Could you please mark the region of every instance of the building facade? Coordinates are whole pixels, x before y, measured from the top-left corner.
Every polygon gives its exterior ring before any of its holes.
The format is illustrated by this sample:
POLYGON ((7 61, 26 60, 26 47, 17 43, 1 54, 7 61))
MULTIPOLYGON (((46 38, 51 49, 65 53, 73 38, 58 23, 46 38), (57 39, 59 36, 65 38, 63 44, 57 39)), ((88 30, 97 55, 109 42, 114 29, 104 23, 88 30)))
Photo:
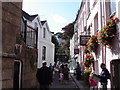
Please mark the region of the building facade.
MULTIPOLYGON (((2 85, 2 89, 7 88, 13 88, 19 90, 22 88, 33 88, 35 87, 37 82, 36 77, 36 73, 37 67, 35 64, 37 61, 37 49, 33 47, 34 48, 28 47, 27 37, 24 35, 27 35, 26 31, 23 35, 23 32, 21 31, 25 31, 26 26, 25 23, 22 18, 21 20, 22 14, 22 2, 2 2, 2 55, 1 53, 2 61, 2 79, 1 81, 2 85), (21 26, 23 25, 24 27, 21 26)), ((33 45, 32 43, 31 45, 33 45)))
POLYGON ((46 61, 48 66, 49 66, 51 62, 53 66, 54 62, 54 49, 55 47, 51 40, 52 38, 52 34, 54 34, 50 31, 47 21, 45 20, 46 21, 41 21, 42 26, 42 30, 39 30, 38 32, 39 34, 38 39, 39 37, 38 42, 38 67, 39 69, 42 65, 42 62, 45 61, 46 61))
MULTIPOLYGON (((117 63, 120 63, 119 56, 120 56, 120 52, 119 47, 120 49, 119 39, 120 29, 119 31, 120 25, 119 21, 115 21, 116 23, 115 28, 112 30, 115 30, 115 37, 114 34, 112 40, 107 41, 106 43, 110 41, 111 44, 110 45, 106 44, 105 45, 101 45, 101 40, 99 36, 101 35, 103 28, 105 29, 109 29, 107 26, 110 21, 112 18, 117 20, 117 18, 120 19, 119 8, 120 2, 116 0, 115 1, 111 0, 107 1, 109 0, 83 0, 80 7, 77 18, 78 30, 78 42, 81 42, 82 39, 79 37, 82 35, 89 36, 93 37, 93 35, 98 37, 97 39, 98 44, 95 46, 94 46, 95 48, 88 47, 93 45, 94 44, 90 45, 90 42, 89 44, 91 37, 87 43, 86 41, 86 45, 80 45, 79 50, 80 48, 80 52, 78 58, 78 59, 84 66, 85 57, 86 55, 85 50, 86 46, 90 52, 90 54, 92 54, 94 58, 94 63, 93 67, 96 73, 99 74, 100 74, 101 70, 100 65, 101 63, 105 63, 108 70, 110 71, 111 75, 111 83, 109 79, 108 82, 108 88, 112 87, 117 88, 119 87, 120 80, 118 79, 116 83, 115 81, 117 77, 118 78, 120 77, 115 73, 120 71, 119 70, 116 66, 117 63)), ((83 41, 85 42, 85 38, 83 41)), ((107 38, 109 36, 108 34, 107 38)), ((103 36, 102 39, 104 39, 103 36)), ((119 65, 119 64, 117 65, 118 67, 119 65)), ((110 36, 109 38, 111 38, 110 36)))

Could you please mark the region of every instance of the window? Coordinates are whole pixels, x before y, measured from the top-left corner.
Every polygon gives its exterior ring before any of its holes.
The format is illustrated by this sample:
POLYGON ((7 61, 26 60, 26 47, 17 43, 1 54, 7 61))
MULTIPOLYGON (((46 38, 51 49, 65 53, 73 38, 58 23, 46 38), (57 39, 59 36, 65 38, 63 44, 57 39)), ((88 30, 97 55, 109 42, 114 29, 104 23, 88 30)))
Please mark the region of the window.
POLYGON ((35 29, 37 29, 38 25, 36 21, 34 27, 35 25, 35 29))
POLYGON ((26 39, 26 43, 28 46, 35 47, 36 49, 37 45, 37 42, 36 37, 37 39, 37 34, 36 30, 28 26, 27 27, 26 39))
POLYGON ((43 46, 42 51, 42 60, 46 60, 46 57, 45 59, 46 55, 46 48, 47 47, 43 46))
POLYGON ((110 5, 109 3, 110 10, 109 8, 110 12, 110 16, 115 13, 116 9, 116 4, 115 0, 110 0, 110 5))
POLYGON ((88 15, 90 11, 90 1, 88 1, 88 9, 87 7, 88 11, 88 15))
POLYGON ((94 19, 94 33, 97 33, 98 31, 98 15, 97 13, 94 19))
POLYGON ((22 21, 21 26, 21 34, 24 39, 25 39, 25 23, 22 19, 21 23, 22 21))
POLYGON ((46 36, 46 30, 47 29, 43 28, 43 38, 47 37, 46 36))

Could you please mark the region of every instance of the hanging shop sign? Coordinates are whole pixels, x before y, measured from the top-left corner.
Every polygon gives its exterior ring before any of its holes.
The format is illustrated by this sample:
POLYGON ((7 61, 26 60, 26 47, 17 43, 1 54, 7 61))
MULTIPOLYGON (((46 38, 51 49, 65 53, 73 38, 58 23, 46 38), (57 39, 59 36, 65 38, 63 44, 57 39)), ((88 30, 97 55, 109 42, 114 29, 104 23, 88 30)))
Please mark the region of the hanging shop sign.
POLYGON ((88 35, 80 35, 80 44, 81 46, 85 46, 90 38, 92 36, 88 35))

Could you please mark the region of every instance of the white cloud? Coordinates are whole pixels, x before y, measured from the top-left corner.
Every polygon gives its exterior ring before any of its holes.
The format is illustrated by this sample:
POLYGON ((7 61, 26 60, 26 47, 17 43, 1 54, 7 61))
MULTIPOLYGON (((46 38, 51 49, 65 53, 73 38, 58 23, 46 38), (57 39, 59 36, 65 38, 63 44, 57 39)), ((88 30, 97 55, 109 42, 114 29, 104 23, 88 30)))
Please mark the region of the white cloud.
POLYGON ((64 23, 68 21, 63 17, 58 14, 54 14, 53 16, 52 14, 53 20, 57 23, 64 23))

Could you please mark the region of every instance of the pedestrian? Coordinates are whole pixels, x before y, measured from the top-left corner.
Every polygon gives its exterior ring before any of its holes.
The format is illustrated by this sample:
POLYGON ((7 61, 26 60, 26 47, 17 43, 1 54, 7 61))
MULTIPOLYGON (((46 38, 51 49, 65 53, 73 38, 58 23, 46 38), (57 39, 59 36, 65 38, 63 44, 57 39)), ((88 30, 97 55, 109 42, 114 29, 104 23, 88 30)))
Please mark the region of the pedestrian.
POLYGON ((77 62, 76 73, 76 79, 79 80, 81 79, 81 69, 79 63, 80 62, 77 62))
POLYGON ((110 74, 107 68, 106 69, 106 65, 103 63, 102 62, 100 66, 102 70, 100 74, 101 75, 97 75, 100 79, 101 86, 102 90, 107 90, 108 79, 110 79, 110 74))
POLYGON ((60 65, 59 72, 59 79, 60 83, 63 83, 63 70, 61 66, 60 65))
POLYGON ((100 76, 100 81, 102 88, 102 90, 107 90, 108 79, 110 79, 110 74, 107 68, 106 69, 106 65, 103 63, 101 63, 101 68, 102 70, 99 76, 100 76))
POLYGON ((37 72, 36 76, 38 81, 40 85, 40 90, 49 90, 49 86, 52 82, 52 77, 50 69, 46 66, 47 64, 48 63, 44 62, 43 61, 42 66, 41 68, 37 70, 37 72))
POLYGON ((50 69, 52 76, 52 80, 54 77, 54 67, 51 62, 49 68, 50 69))
POLYGON ((69 69, 67 64, 65 64, 65 66, 63 70, 63 79, 65 84, 67 84, 69 79, 69 69))
POLYGON ((94 81, 93 77, 94 79, 94 74, 95 72, 94 71, 90 73, 89 80, 90 90, 97 90, 98 88, 98 82, 96 81, 94 81))

